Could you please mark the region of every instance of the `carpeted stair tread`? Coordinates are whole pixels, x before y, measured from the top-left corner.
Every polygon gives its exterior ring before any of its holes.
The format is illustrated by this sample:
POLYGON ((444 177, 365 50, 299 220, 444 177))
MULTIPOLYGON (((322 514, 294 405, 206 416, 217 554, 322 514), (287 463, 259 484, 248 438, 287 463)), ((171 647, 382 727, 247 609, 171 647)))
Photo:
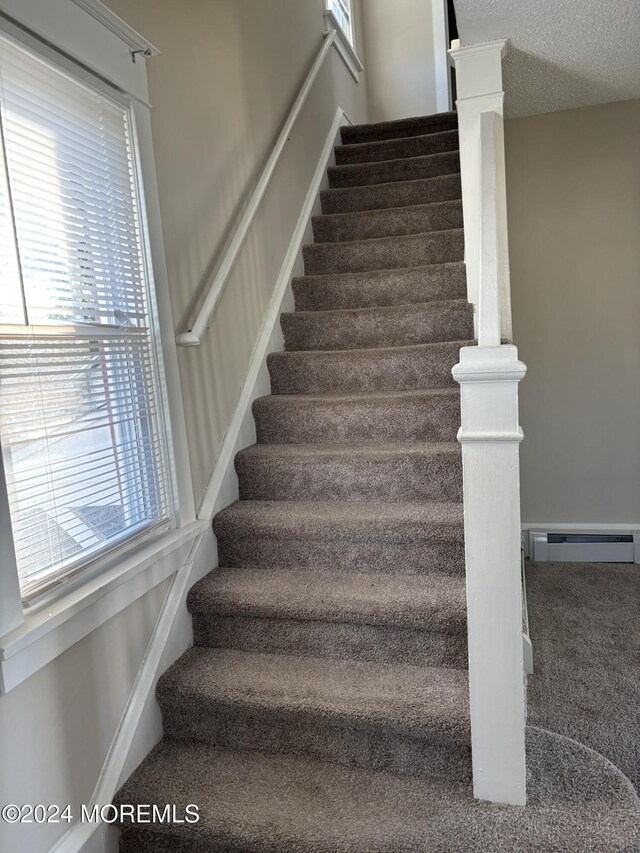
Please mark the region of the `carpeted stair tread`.
POLYGON ((212 647, 393 664, 397 663, 467 669, 466 596, 464 576, 433 573, 428 578, 399 574, 372 573, 367 566, 363 572, 306 570, 261 564, 255 568, 218 569, 201 579, 190 592, 188 602, 192 614, 195 644, 212 647))
POLYGON ((362 186, 321 190, 320 194, 322 214, 332 214, 402 207, 461 198, 461 181, 459 173, 427 178, 362 186))
POLYGON ((428 580, 407 576, 391 577, 387 574, 318 572, 298 571, 294 569, 236 568, 221 568, 206 575, 189 592, 188 605, 191 612, 206 615, 242 616, 378 626, 443 632, 449 634, 466 635, 466 594, 464 577, 432 574, 428 580))
POLYGON ((340 443, 414 441, 455 441, 460 419, 460 396, 457 388, 434 388, 429 390, 376 392, 370 393, 272 395, 254 400, 253 409, 258 443, 272 444, 287 443, 340 443))
POLYGON ((200 819, 197 823, 125 822, 120 853, 280 853, 425 853, 513 853, 517 851, 544 851, 548 853, 631 853, 638 841, 639 802, 630 785, 612 765, 574 742, 558 738, 549 745, 549 734, 534 729, 528 731, 531 803, 527 809, 474 801, 468 784, 435 782, 431 780, 348 768, 302 757, 218 749, 207 744, 165 740, 157 746, 119 792, 116 804, 175 805, 180 815, 188 803, 198 804, 200 819))
POLYGON ((408 305, 285 313, 280 316, 286 351, 375 348, 382 347, 395 347, 446 341, 456 341, 473 337, 473 306, 465 299, 451 300, 436 300, 408 305))
POLYGON ((370 185, 427 178, 460 172, 460 160, 458 151, 447 151, 439 153, 415 157, 401 158, 377 162, 330 166, 327 171, 330 188, 339 188, 370 185))
POLYGON ((461 199, 461 182, 460 173, 434 177, 361 186, 320 190, 321 209, 323 214, 332 214, 403 207, 449 200, 461 199))
POLYGON ((463 534, 463 506, 456 502, 392 503, 373 502, 361 503, 337 502, 253 501, 237 501, 218 513, 213 523, 216 536, 258 536, 325 537, 355 541, 399 542, 436 539, 445 537, 461 538, 463 534))
POLYGON ((441 342, 400 347, 338 350, 308 350, 271 353, 267 360, 273 395, 385 392, 456 387, 451 372, 452 367, 458 362, 460 347, 472 345, 473 340, 441 342))
POLYGON ((403 734, 443 741, 470 738, 467 674, 455 669, 381 664, 352 661, 196 647, 190 650, 163 675, 158 683, 157 698, 162 709, 173 706, 191 706, 195 715, 205 715, 212 705, 237 706, 255 714, 266 711, 281 718, 285 727, 288 719, 303 718, 308 725, 368 725, 403 734))
POLYGON ((198 647, 187 652, 159 681, 157 691, 166 736, 178 740, 196 740, 226 748, 303 755, 334 763, 369 770, 382 770, 450 781, 470 781, 470 759, 467 675, 462 669, 365 662, 237 650, 198 647))
POLYGON ((388 236, 400 236, 415 233, 423 233, 463 227, 462 204, 460 200, 450 200, 404 207, 346 213, 317 215, 311 218, 315 243, 334 242, 342 242, 388 236))
POLYGON ((440 299, 466 298, 466 276, 464 262, 458 261, 439 264, 384 270, 377 270, 352 273, 294 277, 292 283, 296 309, 300 311, 374 307, 420 303, 440 299))
POLYGON ((418 136, 450 130, 458 130, 458 116, 456 111, 450 111, 427 116, 420 116, 382 122, 348 126, 341 127, 341 137, 343 145, 360 144, 366 142, 372 142, 418 136))
POLYGON ((457 442, 416 443, 400 444, 346 445, 304 444, 257 444, 237 453, 235 460, 241 500, 273 500, 320 501, 327 500, 396 502, 409 501, 451 501, 462 500, 461 448, 457 442))
POLYGON ((308 244, 302 247, 306 274, 317 275, 339 273, 362 272, 378 269, 395 269, 458 261, 463 261, 464 247, 463 229, 459 228, 401 236, 381 237, 371 239, 333 243, 308 244))
POLYGON ((458 149, 458 130, 445 130, 411 137, 397 138, 379 141, 355 143, 337 146, 335 150, 336 164, 338 165, 396 159, 407 157, 412 157, 458 149))

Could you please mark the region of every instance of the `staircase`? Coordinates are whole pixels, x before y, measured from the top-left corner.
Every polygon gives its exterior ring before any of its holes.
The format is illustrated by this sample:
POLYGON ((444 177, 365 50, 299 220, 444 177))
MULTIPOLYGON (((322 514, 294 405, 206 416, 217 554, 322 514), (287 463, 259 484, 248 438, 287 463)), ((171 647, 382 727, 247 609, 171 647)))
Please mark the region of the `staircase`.
POLYGON ((467 668, 461 451, 455 437, 460 423, 460 393, 450 374, 461 347, 473 341, 473 317, 466 293, 456 114, 345 128, 322 200, 323 215, 313 218, 314 244, 304 247, 305 276, 293 280, 296 311, 282 316, 286 351, 268 356, 273 395, 255 401, 257 443, 236 456, 241 498, 214 519, 221 568, 201 580, 188 594, 196 644, 159 680, 157 695, 163 714, 164 738, 118 794, 117 803, 199 805, 198 824, 123 824, 121 853, 237 851, 311 853, 402 853, 406 851, 612 851, 629 849, 638 817, 636 796, 627 781, 601 757, 565 738, 531 728, 528 733, 529 804, 526 810, 473 800, 467 668))

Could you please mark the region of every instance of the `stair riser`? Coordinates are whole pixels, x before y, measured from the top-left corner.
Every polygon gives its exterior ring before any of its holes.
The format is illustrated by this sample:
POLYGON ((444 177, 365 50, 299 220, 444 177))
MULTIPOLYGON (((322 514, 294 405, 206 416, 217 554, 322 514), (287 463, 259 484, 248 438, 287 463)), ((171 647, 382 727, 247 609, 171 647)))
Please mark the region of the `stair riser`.
POLYGON ((446 736, 443 732, 439 740, 396 733, 378 726, 361 724, 354 720, 341 724, 340 720, 327 720, 315 715, 301 713, 297 715, 258 709, 245 710, 237 705, 211 704, 205 707, 199 706, 195 714, 189 702, 162 707, 165 736, 178 740, 195 740, 227 749, 247 750, 303 756, 348 766, 354 766, 369 770, 404 774, 448 782, 464 782, 470 779, 470 746, 467 733, 446 736))
POLYGON ((326 215, 313 217, 313 234, 316 243, 343 242, 389 236, 397 236, 458 228, 463 228, 462 206, 460 201, 455 200, 438 204, 343 215, 326 215))
POLYGON ((460 172, 460 162, 458 152, 448 152, 424 157, 386 161, 378 163, 367 163, 348 166, 335 166, 328 169, 329 188, 338 188, 358 186, 365 186, 402 181, 408 181, 456 173, 460 172))
POLYGON ((359 145, 347 145, 337 146, 335 150, 336 165, 342 165, 389 160, 421 156, 448 151, 458 150, 459 142, 457 129, 437 133, 401 139, 394 139, 383 142, 364 143, 359 145))
POLYGON ((243 538, 218 534, 218 547, 221 564, 230 568, 241 567, 290 568, 305 570, 368 572, 376 571, 388 573, 423 574, 438 572, 454 575, 464 575, 464 550, 462 536, 443 539, 424 540, 415 542, 395 542, 334 540, 330 541, 310 538, 269 537, 257 534, 243 538))
POLYGON ((354 458, 342 460, 312 461, 265 460, 240 454, 235 458, 240 487, 240 500, 281 500, 312 501, 339 500, 360 502, 367 501, 383 502, 428 501, 453 502, 462 500, 462 472, 460 455, 394 457, 378 461, 354 458))
POLYGON ((277 653, 388 664, 406 664, 467 669, 466 633, 462 632, 456 635, 387 626, 361 625, 342 622, 303 621, 291 619, 227 616, 194 612, 192 616, 195 645, 251 652, 277 653))
POLYGON ((362 443, 405 441, 455 441, 460 423, 460 405, 458 395, 448 395, 427 400, 422 397, 409 400, 386 399, 374 401, 335 401, 306 403, 304 399, 291 404, 284 398, 265 398, 255 401, 253 408, 259 443, 362 443))
POLYGON ((425 117, 419 117, 376 125, 344 126, 341 130, 341 137, 343 144, 355 144, 412 137, 450 130, 457 130, 458 126, 457 113, 444 113, 425 117))
POLYGON ((359 242, 351 242, 331 244, 311 244, 303 247, 305 274, 312 275, 336 274, 384 269, 394 269, 452 262, 463 261, 464 245, 463 233, 461 229, 428 233, 407 237, 399 237, 359 242))
POLYGON ((296 310, 305 311, 376 307, 421 303, 441 299, 466 298, 466 278, 464 265, 460 262, 433 266, 392 270, 376 273, 333 276, 297 277, 292 280, 296 310))
POLYGON ((321 191, 321 206, 323 214, 354 212, 377 209, 402 207, 456 199, 461 199, 461 185, 459 173, 429 179, 400 183, 392 183, 361 187, 321 191))
POLYGON ((471 306, 465 302, 434 302, 406 308, 388 309, 380 312, 364 310, 360 312, 326 315, 321 312, 284 314, 281 319, 286 351, 319 350, 347 350, 352 349, 409 346, 436 342, 466 340, 473 337, 473 320, 471 306))
POLYGON ((304 352, 272 354, 267 361, 271 379, 272 393, 281 395, 296 394, 349 393, 447 388, 456 386, 450 370, 458 360, 460 344, 454 343, 432 347, 360 352, 356 351, 308 353, 304 352))

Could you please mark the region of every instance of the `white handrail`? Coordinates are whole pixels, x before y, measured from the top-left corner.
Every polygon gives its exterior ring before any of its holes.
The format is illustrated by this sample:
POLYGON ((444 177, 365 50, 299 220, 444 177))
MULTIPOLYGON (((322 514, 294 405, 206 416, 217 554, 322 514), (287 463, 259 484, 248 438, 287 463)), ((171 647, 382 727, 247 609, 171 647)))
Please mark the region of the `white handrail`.
POLYGON ((502 267, 499 257, 499 225, 497 183, 497 145, 500 116, 494 111, 487 111, 480 114, 480 248, 477 337, 479 346, 500 346, 501 340, 500 297, 502 289, 500 278, 502 267))
POLYGON ((331 30, 325 37, 323 45, 311 67, 290 111, 243 215, 210 282, 207 295, 190 331, 176 335, 177 345, 186 347, 199 346, 207 330, 245 239, 268 187, 290 133, 306 101, 312 86, 322 67, 336 37, 336 30, 331 30))

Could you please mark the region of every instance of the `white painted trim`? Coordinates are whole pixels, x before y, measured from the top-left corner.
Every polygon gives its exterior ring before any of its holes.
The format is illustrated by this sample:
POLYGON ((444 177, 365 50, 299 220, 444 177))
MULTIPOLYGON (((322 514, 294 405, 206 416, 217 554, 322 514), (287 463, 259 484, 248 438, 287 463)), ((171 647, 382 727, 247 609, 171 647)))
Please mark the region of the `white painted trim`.
POLYGON ((447 5, 447 0, 431 0, 433 39, 437 112, 447 112, 452 110, 451 86, 449 64, 447 49, 449 45, 447 5))
POLYGON ((497 52, 501 60, 507 54, 509 47, 509 40, 505 38, 477 43, 462 46, 460 39, 451 42, 451 47, 448 52, 454 64, 459 58, 487 55, 494 56, 497 52))
POLYGON ((147 51, 149 56, 156 56, 160 54, 160 50, 156 46, 146 39, 99 0, 72 0, 79 6, 128 45, 135 51, 141 51, 143 57, 147 51))
POLYGON ((8 633, 19 627, 24 620, 11 520, 1 443, 0 444, 0 635, 8 633))
MULTIPOLYGON (((498 276, 501 338, 511 339, 511 319, 508 252, 503 120, 502 59, 508 48, 508 41, 503 39, 464 47, 454 46, 448 53, 455 65, 456 77, 458 122, 465 244, 465 257, 468 301, 478 308, 480 301, 480 279, 482 270, 485 277, 492 273, 498 276), (481 131, 483 113, 493 113, 489 120, 485 118, 485 133, 481 131), (486 162, 487 148, 493 162, 492 166, 486 162), (488 121, 492 125, 488 140, 488 121), (480 184, 484 178, 485 188, 480 184), (485 144, 482 151, 483 135, 485 144)), ((476 337, 479 338, 479 312, 475 311, 474 318, 476 337)), ((494 331, 487 342, 494 347, 500 342, 494 331)))
POLYGON ((194 323, 189 331, 177 335, 176 341, 179 346, 190 347, 199 345, 209 327, 219 301, 223 293, 246 237, 268 188, 282 153, 289 139, 290 134, 317 77, 336 38, 336 30, 326 35, 323 44, 310 69, 291 109, 284 123, 245 210, 208 285, 208 291, 194 323))
POLYGON ((50 605, 27 610, 22 625, 0 639, 0 687, 3 694, 14 688, 65 651, 175 572, 176 560, 180 563, 183 550, 208 527, 207 523, 195 522, 188 527, 168 532, 127 559, 120 559, 112 570, 100 574, 50 605))
POLYGON ((359 75, 365 69, 357 55, 353 45, 344 32, 333 12, 331 9, 325 9, 324 13, 325 27, 325 36, 334 31, 336 32, 336 37, 333 43, 336 50, 356 83, 359 83, 359 75))
MULTIPOLYGON (((521 442, 524 438, 524 433, 519 426, 516 430, 491 431, 477 432, 466 431, 460 428, 457 435, 457 440, 461 442, 501 442, 510 441, 521 442)), ((466 381, 460 379, 459 374, 456 381, 466 381)))
MULTIPOLYGON (((8 22, 14 21, 26 30, 25 37, 31 33, 60 54, 80 64, 122 91, 144 102, 148 102, 148 92, 145 61, 132 62, 130 41, 116 32, 117 28, 112 18, 112 26, 106 25, 98 18, 97 3, 93 14, 74 0, 0 0, 0 14, 7 16, 8 22)), ((142 40, 143 49, 147 49, 148 42, 142 40)), ((131 40, 133 31, 127 31, 127 35, 131 40)))
POLYGON ((462 444, 465 547, 473 788, 476 798, 518 805, 526 804, 526 764, 525 741, 526 704, 524 671, 532 668, 530 641, 523 631, 523 592, 520 512, 519 445, 523 437, 518 421, 518 386, 526 371, 513 346, 500 344, 501 339, 511 337, 504 147, 502 73, 501 61, 508 44, 504 40, 461 48, 457 42, 449 51, 456 73, 468 301, 475 306, 474 324, 479 346, 461 348, 459 364, 451 371, 461 387, 461 428, 458 437, 462 444))
POLYGON ((338 108, 328 133, 304 201, 289 245, 283 261, 261 329, 252 354, 244 384, 239 399, 213 471, 205 490, 198 512, 198 519, 211 519, 215 513, 233 500, 233 487, 237 490, 237 486, 224 486, 230 475, 234 479, 233 460, 236 452, 254 441, 251 436, 255 436, 251 406, 255 399, 269 392, 269 381, 266 372, 265 361, 271 339, 280 314, 282 302, 290 282, 294 266, 300 254, 309 221, 336 144, 340 127, 351 123, 342 109, 338 108), (259 383, 260 371, 265 373, 266 383, 259 383), (250 439, 241 444, 243 436, 250 439))
POLYGON ((502 288, 501 279, 501 266, 499 262, 499 221, 497 192, 499 164, 497 147, 499 134, 502 133, 501 118, 496 111, 487 111, 480 114, 480 168, 479 172, 480 188, 480 245, 479 286, 477 316, 477 337, 479 346, 498 347, 501 341, 501 316, 500 293, 502 288))
POLYGON ((526 803, 524 659, 519 478, 519 445, 522 435, 518 422, 518 385, 527 368, 518 360, 516 347, 506 345, 498 347, 463 347, 460 351, 460 363, 453 368, 454 379, 460 383, 461 401, 464 518, 473 786, 474 794, 479 799, 521 805, 526 803))
MULTIPOLYGON (((163 653, 178 611, 183 606, 196 556, 202 537, 202 532, 192 543, 186 560, 177 571, 173 570, 173 579, 164 601, 132 691, 88 805, 103 805, 111 802, 116 791, 126 759, 146 702, 157 680, 163 653)), ((93 835, 101 828, 101 824, 76 822, 50 849, 49 853, 78 853, 90 842, 93 835)))
POLYGON ((155 316, 157 320, 156 339, 162 364, 160 372, 164 402, 167 410, 165 424, 170 457, 173 491, 177 502, 175 524, 179 528, 192 522, 196 516, 185 416, 178 362, 168 276, 166 265, 152 133, 150 108, 138 101, 133 101, 131 107, 134 119, 137 146, 138 168, 145 211, 145 223, 151 257, 150 266, 152 273, 152 296, 155 302, 155 316))

